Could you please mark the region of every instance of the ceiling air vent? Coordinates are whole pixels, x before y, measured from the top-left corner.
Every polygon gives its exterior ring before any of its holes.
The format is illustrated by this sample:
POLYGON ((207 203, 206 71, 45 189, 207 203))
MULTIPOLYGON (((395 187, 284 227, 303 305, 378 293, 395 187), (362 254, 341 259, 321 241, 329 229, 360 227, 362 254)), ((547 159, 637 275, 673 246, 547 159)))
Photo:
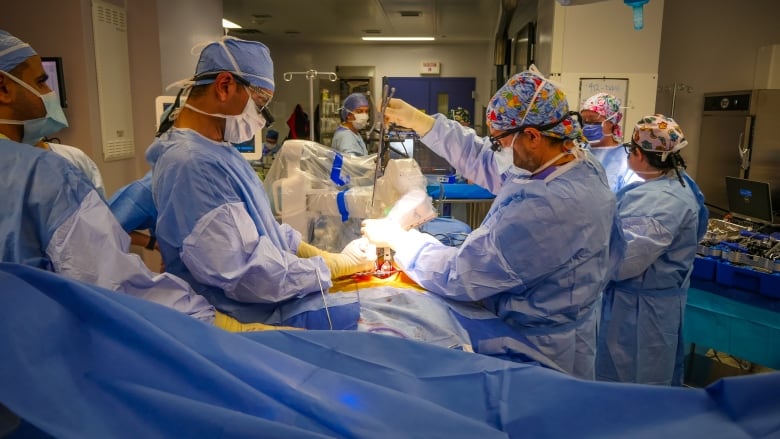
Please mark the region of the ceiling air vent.
POLYGON ((422 11, 408 10, 403 10, 399 12, 402 18, 403 17, 418 17, 422 15, 422 11))
POLYGON ((362 33, 369 34, 381 34, 382 31, 378 29, 366 29, 362 31, 364 32, 362 33))

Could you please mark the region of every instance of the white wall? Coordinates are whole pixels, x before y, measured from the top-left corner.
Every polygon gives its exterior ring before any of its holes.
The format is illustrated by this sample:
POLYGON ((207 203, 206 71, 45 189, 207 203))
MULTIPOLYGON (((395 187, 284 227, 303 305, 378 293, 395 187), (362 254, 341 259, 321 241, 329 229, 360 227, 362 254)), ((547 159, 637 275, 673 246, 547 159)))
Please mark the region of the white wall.
MULTIPOLYGON (((681 82, 694 88, 691 93, 677 93, 674 115, 690 144, 681 153, 688 163, 690 173, 694 176, 701 171, 697 165, 699 150, 706 154, 706 145, 699 145, 703 93, 752 89, 758 47, 780 42, 780 27, 776 24, 780 15, 780 3, 776 0, 712 0, 705 2, 698 0, 669 0, 665 5, 659 67, 659 88, 681 82)), ((656 111, 666 114, 670 114, 672 95, 671 91, 658 91, 656 111)))
POLYGON ((612 0, 573 6, 562 6, 558 3, 546 0, 539 0, 537 18, 537 67, 560 85, 567 95, 571 109, 578 109, 580 101, 590 96, 580 94, 580 78, 628 78, 627 97, 624 113, 625 128, 629 131, 633 121, 655 111, 655 105, 664 0, 653 0, 644 6, 644 29, 633 30, 632 10, 621 0, 612 0))
MULTIPOLYGON (((375 66, 374 96, 381 96, 381 77, 386 76, 415 77, 420 76, 420 61, 425 60, 441 60, 441 77, 475 77, 477 85, 475 101, 475 124, 480 123, 485 118, 480 109, 486 105, 491 96, 490 89, 490 82, 493 69, 492 51, 489 43, 479 44, 426 45, 422 44, 400 45, 357 44, 353 45, 315 45, 268 43, 274 63, 276 90, 271 109, 277 120, 273 127, 284 137, 289 130, 286 123, 296 104, 301 104, 305 112, 310 113, 309 104, 309 81, 302 76, 294 76, 292 81, 286 83, 282 78, 284 72, 303 72, 312 69, 322 72, 335 72, 337 66, 375 66)), ((315 83, 315 106, 318 99, 319 91, 315 83)))
POLYGON ((214 41, 223 35, 221 20, 223 11, 222 0, 157 0, 157 13, 160 21, 159 32, 159 43, 160 49, 162 88, 159 94, 175 94, 178 90, 165 91, 164 88, 176 81, 188 78, 194 74, 199 52, 191 54, 193 47, 202 43, 214 41))

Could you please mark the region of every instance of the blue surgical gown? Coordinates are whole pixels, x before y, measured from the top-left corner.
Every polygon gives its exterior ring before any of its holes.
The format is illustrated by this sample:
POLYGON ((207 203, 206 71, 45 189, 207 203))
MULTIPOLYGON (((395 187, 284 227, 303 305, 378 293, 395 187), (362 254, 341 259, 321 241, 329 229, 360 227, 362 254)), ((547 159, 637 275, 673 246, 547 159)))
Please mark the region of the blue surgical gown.
POLYGON ((129 233, 135 230, 142 230, 149 229, 151 234, 154 235, 156 226, 157 212, 154 202, 152 192, 152 174, 150 170, 140 179, 134 181, 118 190, 108 201, 109 207, 117 219, 124 230, 129 233))
POLYGON ((0 163, 0 201, 3 207, 0 217, 0 238, 2 261, 24 264, 59 273, 74 279, 162 304, 205 321, 213 320, 214 310, 203 297, 196 295, 184 281, 169 274, 152 274, 138 256, 127 252, 130 238, 122 229, 101 197, 84 175, 65 159, 42 149, 0 138, 0 151, 4 159, 0 163))
MULTIPOLYGON (((449 161, 460 174, 496 194, 496 198, 482 224, 470 234, 460 248, 447 247, 435 240, 422 238, 398 248, 395 259, 411 278, 433 293, 460 301, 480 301, 564 371, 578 377, 592 379, 594 375, 597 315, 601 292, 606 284, 609 266, 610 242, 615 211, 615 197, 609 190, 603 170, 591 157, 579 158, 561 167, 551 176, 543 180, 534 180, 524 177, 503 179, 500 174, 487 139, 478 137, 474 131, 458 129, 458 123, 437 115, 433 128, 421 140, 435 152, 449 161)), ((507 345, 506 340, 485 340, 476 341, 477 352, 494 354, 507 345)))
POLYGON ((281 319, 278 306, 282 302, 328 288, 332 285, 330 272, 321 257, 300 258, 295 255, 302 236, 286 224, 280 225, 275 219, 262 184, 251 166, 230 143, 212 141, 192 130, 174 128, 159 137, 147 150, 147 159, 153 167, 153 193, 158 212, 157 237, 166 270, 183 278, 220 310, 243 322, 279 323, 281 319))
POLYGON ((601 147, 590 147, 589 150, 599 161, 604 168, 608 179, 610 189, 616 193, 622 188, 628 184, 642 180, 635 172, 628 167, 626 154, 621 144, 617 146, 601 147))
POLYGON ((365 143, 360 135, 343 126, 339 126, 334 133, 331 144, 332 148, 344 155, 366 156, 368 153, 365 143))
POLYGON ((605 290, 600 324, 597 366, 597 380, 631 382, 647 384, 680 385, 682 380, 683 356, 682 325, 689 283, 697 246, 706 231, 708 216, 702 193, 691 178, 685 175, 685 188, 674 175, 631 184, 617 193, 619 218, 627 244, 626 254, 614 279, 605 290))

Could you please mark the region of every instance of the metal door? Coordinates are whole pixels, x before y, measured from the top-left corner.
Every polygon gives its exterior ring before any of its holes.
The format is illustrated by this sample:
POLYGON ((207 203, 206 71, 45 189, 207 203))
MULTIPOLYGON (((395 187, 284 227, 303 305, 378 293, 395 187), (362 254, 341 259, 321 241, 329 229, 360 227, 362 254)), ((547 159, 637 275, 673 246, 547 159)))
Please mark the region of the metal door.
POLYGON ((384 83, 396 89, 395 96, 424 111, 429 114, 441 113, 447 115, 449 110, 459 107, 467 109, 472 116, 472 124, 476 121, 474 111, 474 94, 476 82, 475 78, 436 78, 414 77, 384 77, 384 83))
POLYGON ((705 94, 704 111, 702 119, 696 181, 704 194, 706 203, 724 211, 729 211, 725 183, 725 176, 743 178, 748 162, 751 121, 750 110, 751 93, 747 91, 738 92, 705 94))
POLYGON ((780 208, 780 139, 777 128, 780 121, 780 90, 758 90, 755 95, 754 106, 755 117, 751 148, 750 168, 746 176, 749 180, 769 182, 773 193, 773 208, 780 208))

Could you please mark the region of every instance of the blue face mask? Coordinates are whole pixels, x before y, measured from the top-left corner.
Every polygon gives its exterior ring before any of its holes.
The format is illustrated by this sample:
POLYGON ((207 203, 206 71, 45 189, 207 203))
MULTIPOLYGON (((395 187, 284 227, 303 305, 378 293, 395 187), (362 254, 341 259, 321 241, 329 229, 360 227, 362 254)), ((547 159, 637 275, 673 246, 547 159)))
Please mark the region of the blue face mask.
POLYGON ((583 124, 582 128, 584 136, 588 139, 589 143, 596 143, 600 141, 603 137, 602 123, 597 123, 595 124, 583 124))
POLYGON ((33 145, 37 144, 42 138, 56 133, 63 129, 68 127, 68 122, 60 105, 58 96, 53 91, 44 95, 42 95, 28 84, 8 73, 3 71, 5 75, 30 91, 37 96, 43 101, 46 112, 44 117, 24 121, 4 120, 0 120, 0 123, 24 125, 22 142, 33 145))

